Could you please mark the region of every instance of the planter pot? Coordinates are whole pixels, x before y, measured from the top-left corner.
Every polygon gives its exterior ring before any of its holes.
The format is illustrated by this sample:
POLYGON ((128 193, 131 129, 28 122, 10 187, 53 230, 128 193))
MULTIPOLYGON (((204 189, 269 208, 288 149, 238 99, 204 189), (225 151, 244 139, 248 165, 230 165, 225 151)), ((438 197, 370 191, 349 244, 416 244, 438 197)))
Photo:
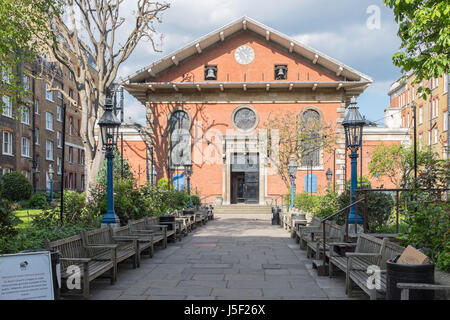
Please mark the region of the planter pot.
MULTIPOLYGON (((386 265, 387 269, 386 290, 386 300, 400 300, 401 290, 397 288, 397 283, 423 283, 434 284, 434 264, 430 263, 422 265, 414 265, 398 264, 396 262, 400 256, 399 255, 387 261, 386 265)), ((412 300, 434 300, 434 291, 430 290, 410 290, 409 299, 412 300)))
POLYGON ((216 200, 216 204, 218 205, 222 205, 223 199, 222 197, 217 197, 216 200))

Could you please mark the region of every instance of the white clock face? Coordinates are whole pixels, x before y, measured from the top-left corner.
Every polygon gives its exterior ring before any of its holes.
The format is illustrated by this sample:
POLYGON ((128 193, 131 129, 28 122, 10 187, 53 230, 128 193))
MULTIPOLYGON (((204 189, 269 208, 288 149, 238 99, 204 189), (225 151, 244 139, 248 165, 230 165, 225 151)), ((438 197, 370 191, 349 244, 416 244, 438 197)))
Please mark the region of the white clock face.
POLYGON ((254 60, 255 56, 254 50, 249 46, 247 45, 243 45, 239 47, 238 47, 235 52, 235 58, 237 62, 243 65, 245 65, 249 64, 254 60))

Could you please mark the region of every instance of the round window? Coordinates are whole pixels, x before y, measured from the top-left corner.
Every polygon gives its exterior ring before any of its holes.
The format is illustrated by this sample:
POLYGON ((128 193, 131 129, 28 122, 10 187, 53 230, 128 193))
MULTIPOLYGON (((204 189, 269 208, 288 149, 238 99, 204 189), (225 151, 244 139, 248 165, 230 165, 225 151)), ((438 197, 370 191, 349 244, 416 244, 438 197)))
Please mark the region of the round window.
POLYGON ((249 130, 255 127, 257 121, 257 117, 254 111, 251 109, 247 107, 243 107, 239 109, 234 113, 233 121, 235 125, 238 129, 245 130, 249 130))

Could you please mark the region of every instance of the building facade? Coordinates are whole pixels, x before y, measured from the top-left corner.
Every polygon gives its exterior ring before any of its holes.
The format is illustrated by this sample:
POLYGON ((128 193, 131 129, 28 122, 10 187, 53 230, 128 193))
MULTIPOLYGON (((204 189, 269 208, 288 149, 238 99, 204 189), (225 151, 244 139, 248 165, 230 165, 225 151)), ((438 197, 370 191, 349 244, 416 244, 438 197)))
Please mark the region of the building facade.
POLYGON ((414 109, 414 102, 416 107, 416 126, 417 142, 420 149, 428 148, 439 155, 440 159, 448 159, 448 153, 447 149, 449 136, 448 125, 448 106, 449 102, 448 95, 448 74, 443 74, 439 77, 424 81, 418 84, 414 83, 415 78, 414 73, 410 72, 392 84, 388 94, 390 97, 390 108, 396 108, 401 114, 401 128, 409 128, 411 141, 413 139, 414 129, 414 120, 413 115, 414 109), (419 87, 430 89, 431 93, 425 101, 418 91, 419 87))
MULTIPOLYGON (((225 205, 238 203, 263 204, 277 200, 287 193, 288 187, 277 173, 277 152, 279 144, 284 142, 265 125, 273 115, 289 113, 306 120, 313 119, 331 125, 337 138, 332 151, 318 147, 300 160, 296 180, 297 192, 324 193, 330 185, 325 173, 329 168, 333 173, 333 187, 337 192, 342 191, 346 178, 350 176, 342 123, 346 108, 352 96, 358 97, 372 82, 371 78, 316 50, 308 47, 254 20, 243 17, 195 41, 128 77, 123 83, 126 90, 146 106, 147 114, 146 138, 152 145, 157 179, 168 178, 172 183, 184 174, 184 164, 193 163, 192 185, 199 193, 203 201, 214 202, 216 198, 225 205)), ((386 143, 400 143, 404 140, 395 129, 369 132, 364 141, 368 146, 366 152, 381 140, 373 138, 383 134, 386 143)))
MULTIPOLYGON (((80 135, 81 116, 73 104, 68 102, 60 92, 50 90, 50 84, 42 78, 47 76, 52 81, 51 85, 61 88, 70 96, 76 98, 78 93, 72 76, 67 69, 49 61, 41 56, 32 63, 23 65, 24 70, 18 70, 23 76, 23 83, 30 95, 21 99, 28 104, 13 103, 13 99, 5 92, 0 95, 4 104, 0 119, 0 129, 2 133, 0 139, 2 146, 0 157, 0 173, 4 174, 13 171, 18 171, 24 174, 32 183, 35 192, 44 192, 50 189, 49 169, 51 164, 54 171, 53 192, 59 192, 63 182, 65 189, 84 191, 86 178, 85 171, 85 151, 80 135), (65 176, 63 176, 62 168, 63 157, 65 176), (63 132, 63 123, 65 119, 65 132, 63 132), (38 75, 43 77, 35 77, 31 75, 38 75)), ((3 81, 8 81, 7 77, 3 77, 3 81)))

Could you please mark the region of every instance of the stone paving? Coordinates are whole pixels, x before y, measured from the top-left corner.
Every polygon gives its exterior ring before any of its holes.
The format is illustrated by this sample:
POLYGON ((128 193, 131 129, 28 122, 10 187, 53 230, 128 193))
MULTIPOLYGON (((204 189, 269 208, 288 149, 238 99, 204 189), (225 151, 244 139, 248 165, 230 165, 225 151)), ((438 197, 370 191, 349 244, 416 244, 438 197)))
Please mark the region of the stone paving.
MULTIPOLYGON (((108 280, 97 280, 91 283, 91 299, 118 300, 126 299, 141 300, 237 300, 245 299, 256 300, 279 300, 292 299, 296 300, 313 299, 347 299, 345 293, 345 280, 343 276, 333 278, 317 276, 316 270, 311 270, 311 262, 287 232, 279 226, 273 226, 267 217, 232 215, 216 216, 214 220, 210 221, 204 226, 198 227, 181 241, 169 244, 167 249, 157 250, 153 258, 142 257, 140 268, 134 269, 129 264, 119 265, 118 280, 115 285, 110 285, 108 280)), ((365 299, 363 295, 353 299, 365 299)))

